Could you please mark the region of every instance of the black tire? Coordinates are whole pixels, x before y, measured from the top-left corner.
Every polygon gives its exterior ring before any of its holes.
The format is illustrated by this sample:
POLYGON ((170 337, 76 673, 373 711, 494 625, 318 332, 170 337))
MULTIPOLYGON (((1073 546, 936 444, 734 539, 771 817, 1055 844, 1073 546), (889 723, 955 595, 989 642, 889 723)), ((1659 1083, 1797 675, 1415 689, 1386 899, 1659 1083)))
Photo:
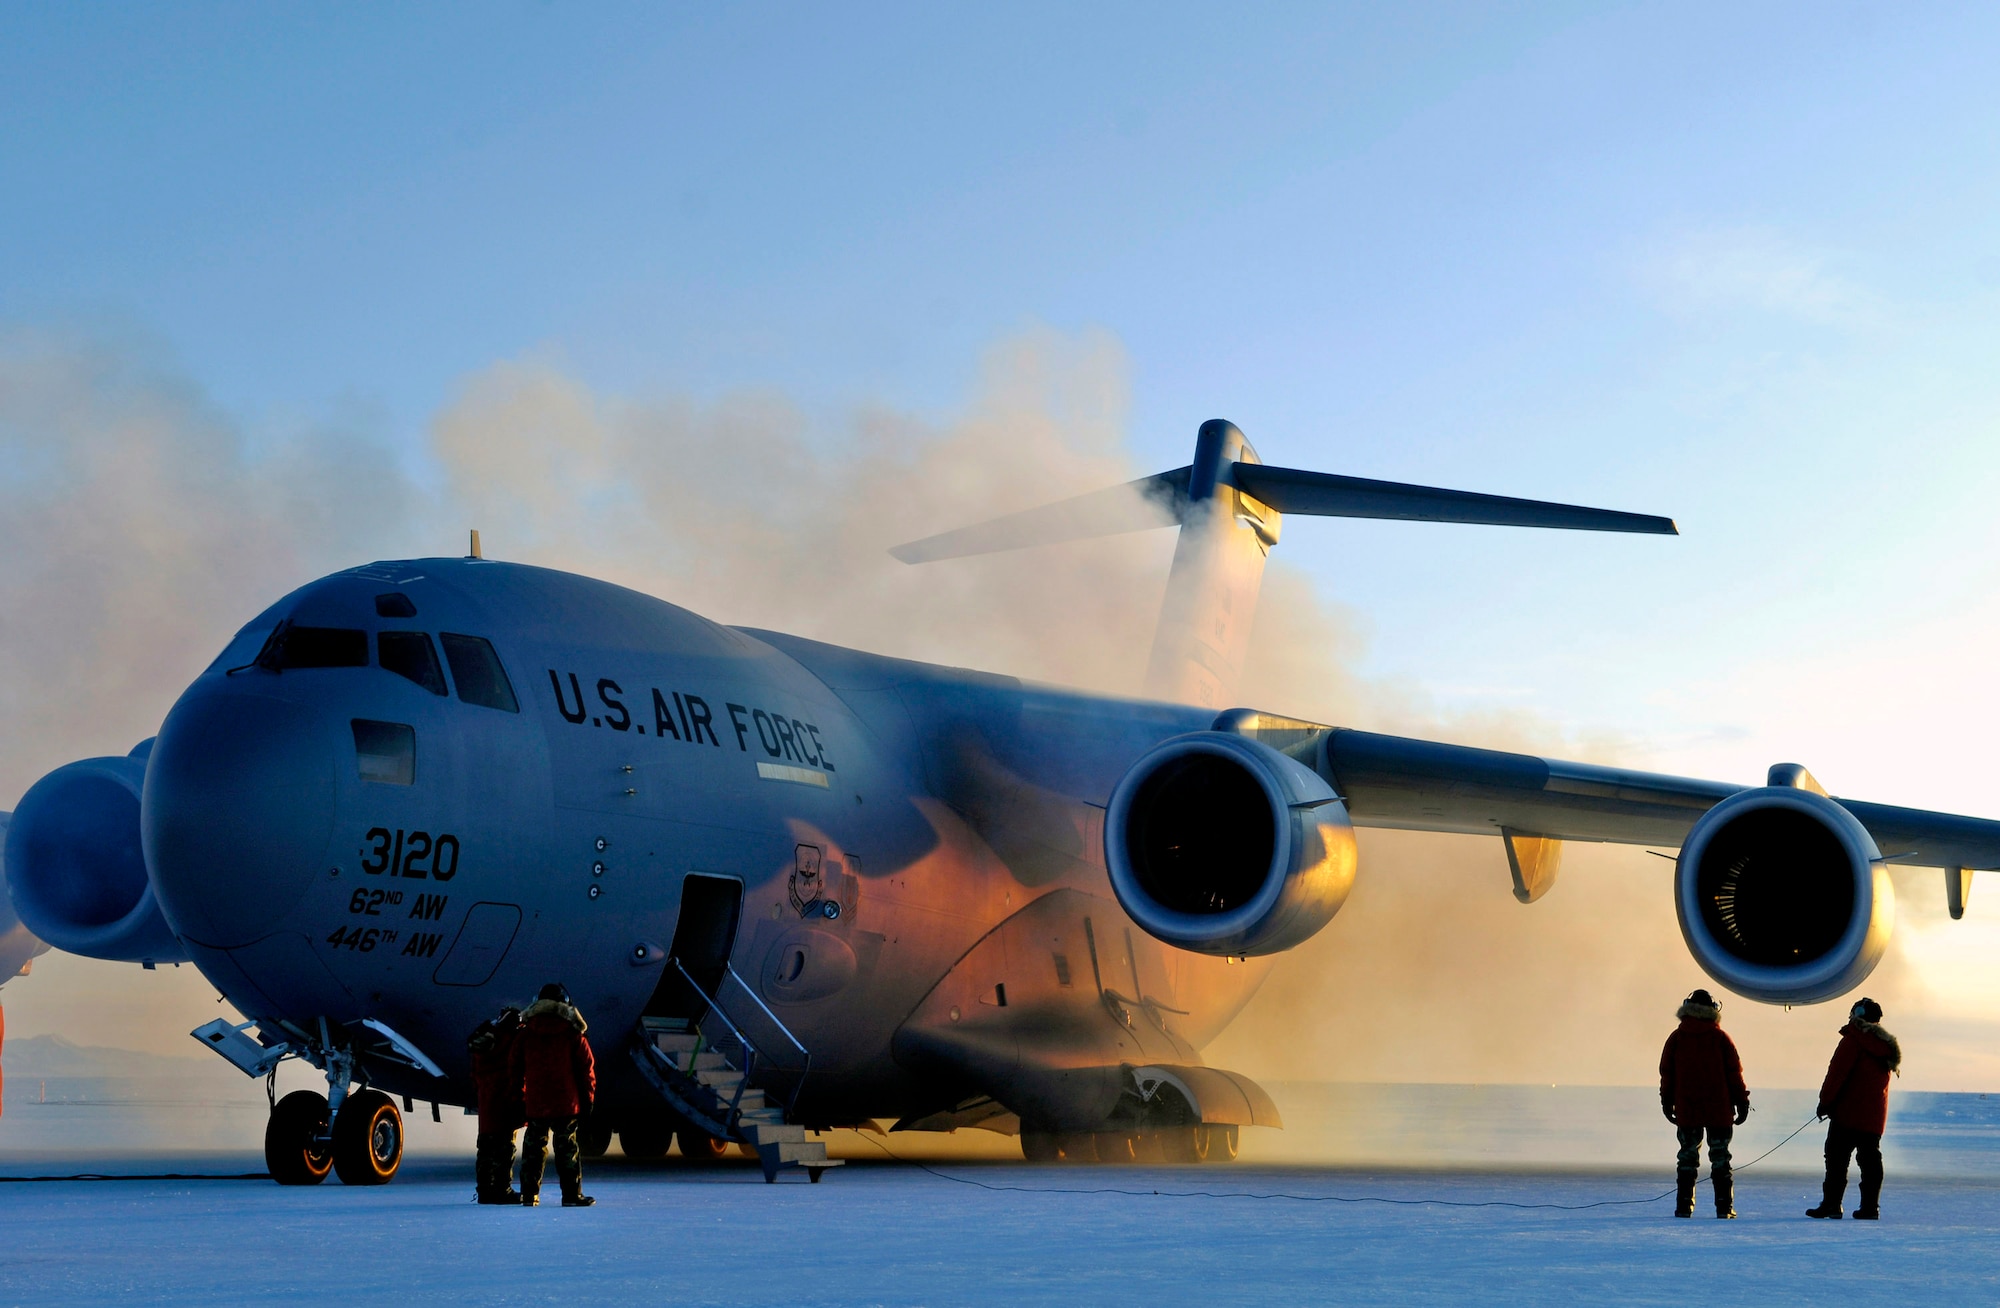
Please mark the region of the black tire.
POLYGON ((1138 1162, 1137 1135, 1134 1131, 1096 1132, 1096 1158, 1099 1163, 1118 1164, 1138 1162))
POLYGON ((399 1166, 404 1146, 404 1130, 400 1114, 390 1097, 377 1090, 363 1090, 347 1097, 333 1126, 333 1165, 343 1184, 353 1186, 385 1184, 393 1178, 399 1166))
POLYGON ((264 1145, 267 1168, 275 1182, 282 1185, 315 1185, 324 1181, 333 1163, 331 1147, 325 1140, 328 1106, 325 1096, 308 1090, 290 1092, 275 1105, 268 1120, 264 1145))
POLYGON ((1196 1128, 1197 1149, 1201 1162, 1234 1162, 1238 1155, 1239 1142, 1238 1127, 1233 1124, 1204 1124, 1196 1128))
POLYGON ((591 1160, 601 1159, 607 1152, 613 1136, 612 1127, 600 1117, 593 1114, 583 1118, 579 1124, 578 1135, 579 1150, 582 1157, 591 1160))
POLYGON ((1061 1160, 1070 1163, 1095 1163, 1098 1159, 1096 1134, 1088 1132, 1069 1132, 1057 1134, 1056 1139, 1061 1160))
POLYGON ((729 1142, 709 1135, 701 1130, 684 1126, 676 1132, 683 1156, 688 1162, 706 1165, 720 1163, 728 1157, 729 1142))
POLYGON ((673 1140, 674 1133, 671 1126, 655 1121, 628 1121, 619 1129, 618 1136, 621 1149, 629 1160, 651 1162, 661 1160, 667 1155, 673 1140))
POLYGON ((1061 1145, 1057 1136, 1051 1133, 1032 1131, 1023 1131, 1020 1140, 1023 1156, 1028 1162, 1051 1163, 1062 1161, 1061 1145))

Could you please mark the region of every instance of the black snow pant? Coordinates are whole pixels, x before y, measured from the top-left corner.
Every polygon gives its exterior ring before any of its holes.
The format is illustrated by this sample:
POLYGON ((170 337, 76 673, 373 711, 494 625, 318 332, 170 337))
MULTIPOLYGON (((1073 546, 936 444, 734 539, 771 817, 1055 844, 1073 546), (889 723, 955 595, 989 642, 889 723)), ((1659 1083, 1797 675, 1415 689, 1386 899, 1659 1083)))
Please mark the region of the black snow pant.
POLYGON ((503 1131, 480 1131, 476 1138, 476 1188, 479 1196, 499 1195, 511 1190, 516 1156, 516 1133, 513 1128, 503 1131))
POLYGON ((1884 1174, 1880 1147, 1881 1135, 1856 1130, 1830 1121, 1825 1150, 1826 1173, 1824 1195, 1829 1206, 1838 1208, 1846 1190, 1850 1154, 1858 1160, 1860 1173, 1860 1211, 1872 1212, 1877 1208, 1884 1174))
POLYGON ((534 1118, 529 1121, 523 1141, 520 1181, 523 1196, 538 1196, 546 1163, 546 1150, 552 1144, 559 1181, 566 1196, 580 1191, 581 1181, 580 1151, 578 1141, 579 1118, 571 1116, 562 1118, 534 1118))
POLYGON ((1678 1126, 1676 1132, 1679 1149, 1677 1156, 1677 1170, 1691 1173, 1699 1171, 1701 1146, 1706 1133, 1712 1172, 1716 1174, 1728 1174, 1731 1169, 1731 1144, 1733 1137, 1733 1126, 1723 1125, 1706 1127, 1678 1126))

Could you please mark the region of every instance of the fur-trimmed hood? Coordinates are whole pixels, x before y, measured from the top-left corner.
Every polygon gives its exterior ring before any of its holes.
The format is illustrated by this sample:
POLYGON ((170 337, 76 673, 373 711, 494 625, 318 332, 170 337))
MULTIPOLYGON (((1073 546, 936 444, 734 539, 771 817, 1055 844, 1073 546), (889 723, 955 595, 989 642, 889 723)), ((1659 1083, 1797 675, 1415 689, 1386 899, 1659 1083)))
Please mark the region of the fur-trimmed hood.
POLYGON ((1872 1042, 1875 1047, 1868 1048, 1871 1054, 1884 1060, 1892 1073, 1900 1075, 1901 1052, 1899 1043, 1896 1037, 1879 1024, 1858 1018, 1850 1018, 1849 1022, 1842 1028, 1841 1035, 1855 1034, 1863 1039, 1864 1043, 1872 1042))
POLYGON ((1682 1003, 1677 1012, 1677 1018, 1683 1021, 1702 1021, 1714 1023, 1719 1021, 1719 1005, 1704 1005, 1690 1001, 1682 1003))
POLYGON ((588 1028, 581 1014, 573 1005, 552 999, 538 999, 521 1013, 524 1024, 542 1017, 556 1017, 567 1023, 579 1034, 585 1034, 588 1028))

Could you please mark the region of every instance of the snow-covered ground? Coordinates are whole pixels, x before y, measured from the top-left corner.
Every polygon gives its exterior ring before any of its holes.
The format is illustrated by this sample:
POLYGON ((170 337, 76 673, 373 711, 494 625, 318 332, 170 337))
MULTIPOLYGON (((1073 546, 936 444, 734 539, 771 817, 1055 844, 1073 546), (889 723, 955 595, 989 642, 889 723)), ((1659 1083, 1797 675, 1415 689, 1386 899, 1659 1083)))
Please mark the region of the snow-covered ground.
MULTIPOLYGON (((470 1203, 470 1119, 417 1106, 402 1175, 386 1188, 281 1189, 266 1181, 0 1182, 0 1304, 129 1300, 172 1303, 445 1301, 664 1304, 1114 1302, 1146 1303, 1437 1302, 1822 1303, 1850 1298, 1993 1303, 2000 1291, 2000 1096, 1897 1094, 1887 1145, 1890 1173, 1881 1224, 1810 1222, 1822 1128, 1811 1128, 1739 1177, 1738 1222, 1694 1221, 1674 1221, 1660 1193, 1671 1185, 1672 1136, 1647 1088, 1276 1085, 1289 1130, 1249 1132, 1236 1166, 1050 1168, 997 1160, 1012 1143, 982 1132, 889 1138, 887 1144, 836 1133, 830 1143, 852 1162, 814 1187, 797 1176, 767 1187, 754 1166, 634 1165, 614 1155, 588 1167, 594 1210, 480 1208, 470 1203), (1486 1202, 1609 1206, 1577 1209, 1451 1206, 1486 1202)), ((261 1171, 262 1086, 171 1066, 139 1078, 50 1049, 34 1077, 10 1076, 0 1130, 0 1175, 261 1171)), ((1738 1136, 1739 1165, 1777 1144, 1810 1113, 1810 1094, 1775 1091, 1738 1136)))
MULTIPOLYGON (((1891 1179, 1881 1224, 1805 1220, 1812 1186, 1796 1173, 1743 1174, 1737 1222, 1673 1221, 1666 1202, 1574 1211, 1431 1206, 1419 1200, 1579 1204, 1658 1193, 1660 1174, 1239 1167, 1083 1169, 968 1162, 937 1166, 950 1177, 1021 1189, 985 1190, 902 1164, 853 1164, 813 1186, 796 1177, 767 1187, 755 1169, 597 1164, 588 1181, 600 1204, 591 1210, 481 1208, 469 1203, 469 1167, 436 1157, 413 1160, 389 1187, 289 1189, 243 1181, 0 1184, 0 1301, 29 1304, 135 1300, 160 1303, 385 1302, 704 1304, 837 1303, 1521 1303, 1566 1300, 1631 1303, 1990 1302, 2000 1296, 2000 1188, 1984 1181, 1891 1179), (1197 1189, 1405 1203, 1175 1197, 1197 1189)), ((66 1158, 75 1167, 255 1171, 257 1157, 236 1156, 66 1158)))

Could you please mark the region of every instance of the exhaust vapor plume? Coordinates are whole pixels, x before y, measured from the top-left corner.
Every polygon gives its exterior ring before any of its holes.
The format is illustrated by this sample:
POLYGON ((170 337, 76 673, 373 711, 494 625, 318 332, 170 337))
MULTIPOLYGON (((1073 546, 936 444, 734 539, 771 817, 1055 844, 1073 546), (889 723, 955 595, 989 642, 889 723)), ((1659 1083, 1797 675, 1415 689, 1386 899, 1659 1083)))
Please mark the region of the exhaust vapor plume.
MULTIPOLYGON (((592 572, 728 622, 1113 693, 1133 693, 1142 675, 1174 540, 1163 531, 909 568, 886 555, 891 544, 1156 472, 1133 466, 1123 450, 1127 391, 1122 353, 1109 337, 1034 333, 994 348, 962 413, 942 423, 876 407, 829 434, 777 394, 630 397, 599 394, 554 363, 527 358, 475 373, 430 426, 431 475, 413 477, 390 449, 336 428, 254 441, 185 379, 104 344, 18 331, 0 342, 0 708, 0 806, 53 766, 91 753, 122 752, 154 730, 175 694, 252 614, 305 579, 368 559, 461 551, 466 527, 480 526, 489 556, 592 572)), ((1513 902, 1498 840, 1364 832, 1360 876, 1346 908, 1320 936, 1281 962, 1266 990, 1208 1056, 1259 1078, 1646 1083, 1680 996, 1704 980, 1681 947, 1667 891, 1669 864, 1636 851, 1572 847, 1557 889, 1528 909, 1513 902)), ((1281 559, 1268 571, 1243 698, 1261 708, 1327 721, 1644 765, 1614 745, 1555 741, 1532 720, 1440 721, 1418 692, 1354 677, 1358 625, 1281 559)), ((50 954, 4 992, 15 1032, 175 1053, 216 1006, 192 968, 154 974, 50 954)), ((1839 1018, 1829 1006, 1784 1012, 1738 1001, 1724 1016, 1744 1047, 1753 1083, 1814 1084, 1839 1018)), ((1924 929, 1934 890, 1912 886, 1896 945, 1869 987, 1909 1031, 1931 998, 1902 951, 1924 929)), ((1910 1084, 1963 1087, 2000 1077, 1966 1039, 1911 1060, 1910 1084)))

